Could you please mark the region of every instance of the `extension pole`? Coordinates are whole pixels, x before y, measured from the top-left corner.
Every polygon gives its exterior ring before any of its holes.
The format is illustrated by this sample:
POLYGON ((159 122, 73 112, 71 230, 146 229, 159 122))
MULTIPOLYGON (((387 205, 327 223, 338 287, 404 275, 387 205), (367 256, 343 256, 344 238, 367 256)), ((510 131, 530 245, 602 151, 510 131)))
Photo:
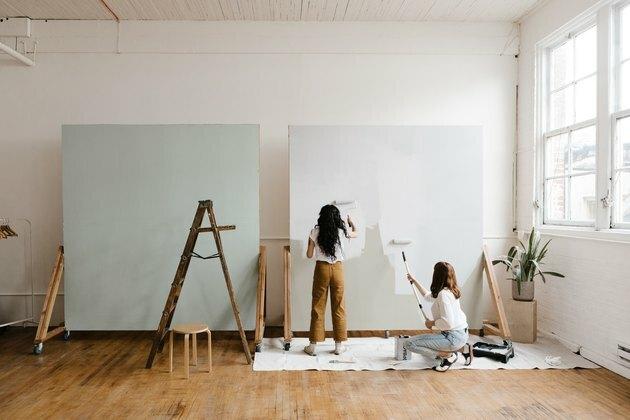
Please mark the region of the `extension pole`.
MULTIPOLYGON (((421 313, 425 321, 429 320, 427 316, 424 312, 420 297, 418 294, 418 291, 412 281, 410 280, 409 282, 418 304, 421 313)), ((406 258, 404 251, 403 250, 402 255, 403 259, 406 269, 407 274, 410 275, 410 271, 406 258)))

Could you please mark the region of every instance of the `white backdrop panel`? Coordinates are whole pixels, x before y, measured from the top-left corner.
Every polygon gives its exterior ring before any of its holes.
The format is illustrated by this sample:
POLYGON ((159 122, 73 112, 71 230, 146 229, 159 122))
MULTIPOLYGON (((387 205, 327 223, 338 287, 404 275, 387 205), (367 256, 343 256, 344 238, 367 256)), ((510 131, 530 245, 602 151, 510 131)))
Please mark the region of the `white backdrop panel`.
POLYGON ((450 127, 376 126, 353 127, 337 126, 291 126, 290 131, 290 234, 293 264, 292 316, 294 330, 308 330, 309 324, 313 262, 305 258, 308 233, 315 223, 321 205, 335 201, 356 201, 356 206, 339 207, 344 217, 349 213, 359 226, 360 236, 353 241, 345 267, 346 281, 346 303, 349 329, 413 329, 422 326, 405 273, 400 251, 404 251, 418 280, 429 287, 434 262, 445 259, 453 264, 464 292, 463 305, 473 325, 479 322, 475 301, 481 297, 481 280, 480 260, 482 241, 482 128, 463 126, 450 127), (391 244, 393 239, 412 239, 412 245, 404 247, 391 244))

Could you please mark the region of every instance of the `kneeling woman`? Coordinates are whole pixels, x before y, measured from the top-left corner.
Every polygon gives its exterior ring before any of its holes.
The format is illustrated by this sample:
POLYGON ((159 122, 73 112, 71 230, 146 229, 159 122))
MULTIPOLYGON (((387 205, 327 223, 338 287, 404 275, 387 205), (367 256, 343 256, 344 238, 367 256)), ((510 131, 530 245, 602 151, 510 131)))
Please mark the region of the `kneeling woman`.
POLYGON ((432 309, 433 320, 427 320, 425 324, 427 328, 440 330, 439 334, 424 334, 411 337, 405 344, 405 348, 409 351, 437 359, 440 363, 432 369, 442 372, 448 370, 457 359, 457 352, 461 352, 465 359, 465 365, 469 365, 472 361, 472 354, 470 344, 468 344, 468 326, 466 316, 461 308, 459 299, 461 294, 457 284, 455 272, 451 264, 444 262, 435 263, 430 291, 426 289, 409 274, 408 278, 426 299, 433 302, 432 309))
POLYGON ((326 205, 321 208, 317 224, 309 235, 307 254, 308 259, 315 256, 316 264, 313 277, 311 318, 309 339, 311 343, 303 349, 308 355, 316 356, 316 343, 325 340, 325 313, 328 290, 330 288, 331 300, 331 307, 335 345, 335 354, 340 354, 346 349, 341 343, 347 340, 346 320, 344 300, 344 287, 343 262, 345 255, 345 246, 347 239, 356 237, 356 228, 348 215, 348 228, 342 219, 338 208, 333 205, 326 205))

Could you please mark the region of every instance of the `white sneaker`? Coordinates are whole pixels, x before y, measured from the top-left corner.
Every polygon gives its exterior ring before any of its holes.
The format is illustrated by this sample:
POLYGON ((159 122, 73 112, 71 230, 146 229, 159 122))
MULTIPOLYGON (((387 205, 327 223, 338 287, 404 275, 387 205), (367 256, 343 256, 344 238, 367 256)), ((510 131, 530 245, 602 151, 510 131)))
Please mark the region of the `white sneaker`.
POLYGON ((450 357, 441 359, 441 363, 433 368, 433 370, 441 372, 445 372, 446 371, 450 368, 452 364, 456 362, 458 358, 457 352, 454 352, 450 357))
POLYGON ((315 344, 312 343, 307 346, 304 347, 304 352, 311 356, 316 356, 316 344, 315 344))
POLYGON ((335 345, 335 347, 334 354, 339 355, 340 355, 346 351, 347 351, 347 347, 345 346, 340 342, 336 342, 335 345))

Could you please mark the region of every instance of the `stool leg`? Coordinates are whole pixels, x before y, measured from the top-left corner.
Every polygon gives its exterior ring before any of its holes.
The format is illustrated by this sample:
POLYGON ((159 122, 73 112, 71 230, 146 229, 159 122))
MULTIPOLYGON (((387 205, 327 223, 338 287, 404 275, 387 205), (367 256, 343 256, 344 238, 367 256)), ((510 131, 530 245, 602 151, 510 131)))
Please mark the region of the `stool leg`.
POLYGON ((195 333, 196 334, 192 334, 192 357, 193 361, 192 364, 193 366, 197 366, 198 359, 197 356, 197 334, 195 333))
POLYGON ((184 337, 184 360, 185 376, 187 380, 189 377, 189 338, 190 340, 189 334, 185 334, 184 337))
POLYGON ((208 329, 207 333, 208 341, 208 372, 211 372, 212 370, 212 360, 211 341, 211 333, 208 329))
POLYGON ((172 373, 173 369, 173 347, 174 333, 172 329, 169 334, 169 373, 172 373))

